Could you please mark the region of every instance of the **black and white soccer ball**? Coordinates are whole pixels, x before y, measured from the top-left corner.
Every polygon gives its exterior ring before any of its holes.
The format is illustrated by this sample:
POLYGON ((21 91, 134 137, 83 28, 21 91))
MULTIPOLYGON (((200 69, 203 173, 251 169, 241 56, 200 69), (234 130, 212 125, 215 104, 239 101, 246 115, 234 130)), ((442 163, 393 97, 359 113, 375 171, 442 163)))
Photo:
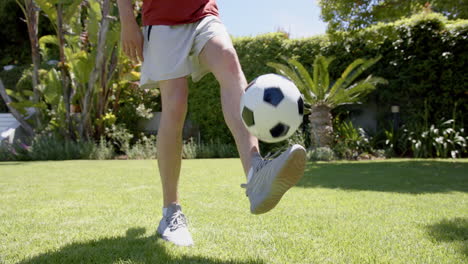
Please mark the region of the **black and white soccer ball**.
POLYGON ((242 120, 249 132, 263 142, 272 143, 284 140, 291 136, 298 128, 301 124, 303 119, 304 106, 302 97, 300 92, 293 82, 284 76, 276 74, 267 74, 260 76, 251 82, 246 89, 241 99, 241 103, 240 108, 242 120))

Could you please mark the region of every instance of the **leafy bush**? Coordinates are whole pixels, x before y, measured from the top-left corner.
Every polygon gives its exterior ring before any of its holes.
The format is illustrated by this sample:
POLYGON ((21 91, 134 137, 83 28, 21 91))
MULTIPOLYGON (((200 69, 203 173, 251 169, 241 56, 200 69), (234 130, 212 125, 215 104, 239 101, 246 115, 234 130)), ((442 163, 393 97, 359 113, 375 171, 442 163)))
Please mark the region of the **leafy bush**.
MULTIPOLYGON (((0 53, 2 56, 0 59, 0 66, 9 64, 30 63, 30 55, 31 49, 29 45, 29 40, 26 22, 21 20, 24 16, 22 11, 15 0, 2 0, 0 3, 0 23, 3 27, 0 27, 0 35, 9 37, 3 37, 0 43, 0 53)), ((40 20, 40 26, 41 32, 44 28, 44 21, 40 20)))
POLYGON ((5 141, 6 142, 0 142, 0 161, 25 161, 30 160, 29 155, 30 146, 27 145, 22 143, 17 143, 11 144, 5 141))
POLYGON ((440 14, 432 13, 428 14, 419 14, 407 19, 403 19, 394 23, 376 25, 357 33, 345 33, 333 36, 332 41, 341 42, 343 47, 349 52, 342 59, 349 60, 356 56, 375 54, 383 54, 383 59, 375 68, 375 74, 389 80, 389 85, 376 90, 375 94, 379 110, 379 122, 389 119, 389 112, 390 106, 395 104, 400 105, 401 116, 403 123, 413 123, 420 122, 424 119, 422 110, 427 100, 429 107, 429 122, 434 123, 441 118, 452 116, 453 105, 457 104, 460 108, 456 110, 464 121, 468 116, 468 106, 465 94, 466 89, 465 84, 468 77, 463 65, 468 58, 466 47, 468 40, 465 36, 468 32, 468 24, 466 20, 454 21, 449 21, 440 14))
MULTIPOLYGON (((331 35, 326 35, 303 39, 290 39, 283 33, 268 34, 254 37, 235 38, 233 41, 247 80, 252 80, 259 75, 275 71, 266 65, 268 61, 279 61, 282 56, 296 59, 310 70, 316 55, 332 56, 336 58, 330 66, 330 75, 332 79, 337 79, 345 67, 358 57, 368 58, 383 55, 382 59, 373 68, 374 74, 388 80, 389 84, 376 90, 371 97, 377 99, 379 124, 385 124, 389 117, 390 106, 394 104, 400 105, 402 121, 406 123, 421 123, 424 117, 421 110, 427 100, 429 118, 428 122, 435 123, 442 118, 448 119, 455 111, 462 128, 466 127, 465 122, 468 118, 468 99, 466 95, 466 85, 468 78, 466 71, 466 61, 468 61, 468 20, 449 21, 440 14, 421 14, 392 23, 375 25, 359 32, 341 32, 331 35)), ((214 77, 210 75, 197 83, 190 83, 191 91, 189 98, 189 118, 199 125, 202 141, 206 142, 217 137, 222 144, 233 144, 234 140, 224 121, 220 100, 220 88, 214 77)), ((133 90, 116 85, 125 90, 119 95, 116 91, 111 99, 119 100, 120 110, 113 112, 117 119, 116 124, 124 124, 132 133, 137 115, 135 108, 143 102, 146 110, 152 108, 147 101, 142 100, 143 92, 132 99, 133 90)), ((112 80, 112 84, 128 73, 126 66, 112 80)), ((262 151, 269 151, 277 146, 262 144, 262 151)), ((14 12, 9 12, 9 19, 17 19, 21 14, 17 17, 11 16, 14 12)), ((0 5, 13 2, 13 0, 7 0, 0 5)), ((8 23, 2 23, 8 25, 8 31, 12 31, 8 23)), ((126 87, 132 86, 127 81, 126 87)))
POLYGON ((335 119, 334 128, 335 132, 335 136, 334 140, 333 149, 338 158, 347 159, 358 159, 359 156, 364 153, 371 153, 372 149, 370 143, 370 138, 362 128, 355 128, 351 121, 340 121, 339 119, 335 119))
POLYGON ((239 157, 236 146, 233 144, 228 144, 222 143, 218 140, 212 140, 207 143, 203 143, 199 144, 198 152, 197 154, 197 158, 230 158, 239 157))
MULTIPOLYGON (((107 8, 102 7, 102 1, 90 0, 88 1, 67 1, 60 5, 62 12, 58 12, 58 6, 45 1, 35 1, 35 4, 46 14, 39 16, 39 21, 47 21, 52 24, 56 23, 63 13, 63 27, 59 28, 55 25, 54 30, 38 32, 41 60, 46 61, 51 59, 58 60, 58 49, 63 55, 64 62, 52 67, 45 67, 41 65, 39 72, 39 85, 33 96, 39 103, 33 103, 30 89, 24 90, 15 85, 9 88, 15 91, 10 92, 16 100, 14 107, 21 111, 29 107, 36 107, 39 113, 34 129, 39 132, 44 130, 53 131, 68 138, 99 139, 105 132, 106 125, 123 124, 130 129, 137 128, 135 118, 136 114, 145 113, 148 107, 140 101, 144 100, 156 102, 153 97, 143 93, 138 89, 131 89, 138 86, 139 73, 135 72, 135 66, 121 53, 118 40, 120 28, 120 24, 114 18, 118 13, 116 3, 111 1, 110 14, 103 13, 107 8), (80 120, 70 118, 70 109, 76 110, 81 113, 74 116, 81 116, 80 120), (105 119, 109 113, 118 119, 112 123, 108 123, 105 119), (134 111, 123 111, 125 118, 119 117, 119 108, 126 110, 131 109, 134 111), (106 38, 101 38, 98 34, 106 33, 106 38), (109 20, 109 24, 100 24, 104 20, 109 20), (62 32, 64 44, 59 41, 62 32), (96 61, 97 58, 103 61, 96 61)), ((31 72, 27 69, 23 73, 22 83, 30 87, 31 72)), ((14 0, 5 0, 13 3, 16 8, 21 11, 14 0)), ((0 10, 0 19, 3 14, 0 10)), ((3 1, 0 7, 4 5, 3 1)))
POLYGON ((88 141, 75 141, 65 140, 53 134, 42 134, 35 137, 30 146, 23 143, 16 143, 12 144, 4 143, 0 146, 0 160, 7 161, 17 161, 40 160, 60 160, 83 159, 88 159, 92 157, 92 154, 95 150, 95 146, 94 142, 88 141))
POLYGON ((197 142, 192 138, 183 143, 183 148, 182 157, 185 159, 193 159, 216 158, 232 158, 239 157, 236 146, 232 144, 221 143, 220 140, 212 140, 207 143, 197 142))
POLYGON ((87 142, 64 140, 55 136, 52 134, 50 135, 41 135, 36 137, 33 142, 31 148, 29 156, 32 160, 60 160, 83 159, 88 159, 93 151, 94 149, 94 143, 87 141, 87 142))
MULTIPOLYGON (((426 98, 429 106, 430 123, 434 123, 442 117, 451 117, 454 104, 460 106, 455 110, 463 127, 465 120, 468 120, 468 99, 465 94, 468 77, 466 70, 466 61, 468 61, 468 37, 468 20, 449 21, 441 15, 434 13, 430 14, 421 14, 392 23, 375 25, 359 32, 345 32, 303 39, 289 39, 283 33, 269 34, 253 37, 234 38, 233 42, 236 49, 247 80, 252 80, 259 75, 275 71, 265 65, 270 61, 281 62, 280 58, 283 56, 296 59, 309 70, 317 54, 336 57, 330 67, 331 80, 339 78, 343 69, 358 57, 368 58, 383 55, 382 59, 373 68, 374 75, 387 79, 389 84, 379 88, 368 98, 376 98, 378 109, 378 124, 385 124, 390 117, 390 106, 396 104, 400 105, 402 121, 406 123, 422 122, 422 111, 426 98)), ((197 83, 191 83, 192 92, 189 99, 189 108, 190 118, 199 125, 203 141, 219 137, 222 142, 227 143, 234 142, 223 118, 219 96, 219 86, 211 74, 197 83)))
MULTIPOLYGON (((0 78, 2 81, 6 89, 13 90, 15 90, 16 86, 18 82, 21 78, 23 73, 23 71, 27 70, 29 67, 24 66, 14 67, 13 69, 8 71, 4 71, 3 69, 0 69, 0 78)), ((9 112, 7 107, 5 103, 4 102, 2 97, 0 97, 0 113, 4 113, 9 112)))
MULTIPOLYGON (((156 137, 154 135, 148 136, 143 136, 133 144, 131 144, 127 132, 118 128, 114 138, 108 141, 103 137, 96 143, 92 141, 83 142, 69 141, 59 137, 52 133, 39 135, 33 141, 31 145, 20 143, 11 144, 4 142, 0 144, 0 161, 24 161, 47 160, 97 159, 95 160, 102 160, 113 159, 116 155, 115 149, 119 147, 120 158, 133 159, 157 159, 156 137)), ((222 143, 218 140, 211 141, 207 143, 197 142, 191 139, 183 143, 183 147, 182 158, 187 159, 216 158, 238 158, 238 153, 235 145, 222 143)))
POLYGON ((103 160, 111 159, 114 157, 115 153, 114 147, 110 143, 106 141, 104 137, 101 137, 98 143, 95 147, 93 151, 90 156, 90 159, 103 160))
POLYGON ((185 159, 196 159, 197 157, 198 150, 199 146, 196 142, 192 140, 187 140, 189 141, 184 142, 182 152, 182 158, 185 159))
POLYGON ((453 109, 452 119, 446 121, 442 119, 435 123, 430 124, 429 106, 425 100, 424 107, 424 111, 422 111, 423 121, 409 124, 398 128, 391 126, 391 130, 385 130, 385 143, 387 156, 401 156, 410 155, 417 158, 431 158, 435 157, 440 158, 454 158, 461 157, 467 153, 466 146, 466 142, 468 138, 463 127, 457 125, 456 104, 453 109))
MULTIPOLYGON (((138 122, 142 119, 148 119, 152 117, 152 112, 156 112, 161 111, 160 96, 159 90, 153 89, 143 89, 139 87, 137 82, 128 82, 130 83, 121 82, 122 89, 120 91, 116 100, 115 104, 118 104, 118 109, 115 113, 116 119, 116 123, 125 126, 132 135, 137 135, 138 131, 138 122)), ((135 69, 135 72, 126 73, 121 76, 117 77, 117 79, 122 78, 130 79, 130 75, 136 81, 140 76, 132 76, 139 69, 135 69)), ((128 60, 122 58, 122 63, 127 64, 127 67, 131 68, 132 66, 128 60)))
POLYGON ((112 124, 110 127, 106 127, 105 133, 110 143, 117 152, 124 153, 128 153, 130 149, 130 144, 133 137, 133 135, 127 130, 123 124, 120 124, 116 125, 112 124))
POLYGON ((130 159, 156 159, 157 157, 156 136, 152 135, 148 137, 144 136, 135 143, 126 153, 127 157, 130 159))
POLYGON ((267 153, 272 153, 283 150, 292 145, 297 144, 298 144, 307 148, 309 145, 310 139, 309 141, 307 135, 307 131, 308 127, 304 124, 299 127, 299 128, 291 137, 283 141, 276 143, 266 143, 260 142, 260 147, 261 151, 264 155, 267 153))
POLYGON ((385 142, 384 144, 385 148, 385 157, 405 156, 410 150, 410 145, 408 139, 408 130, 404 124, 402 127, 398 128, 393 127, 392 125, 390 129, 384 130, 385 142))
POLYGON ((453 125, 455 120, 449 120, 445 121, 440 121, 437 125, 432 124, 429 128, 410 132, 408 137, 414 157, 419 158, 447 158, 449 157, 454 158, 461 157, 461 155, 467 152, 466 146, 467 146, 468 137, 463 128, 457 130, 453 125))
POLYGON ((328 147, 319 147, 309 151, 307 154, 308 155, 308 159, 312 161, 330 161, 335 160, 335 155, 333 150, 328 147))

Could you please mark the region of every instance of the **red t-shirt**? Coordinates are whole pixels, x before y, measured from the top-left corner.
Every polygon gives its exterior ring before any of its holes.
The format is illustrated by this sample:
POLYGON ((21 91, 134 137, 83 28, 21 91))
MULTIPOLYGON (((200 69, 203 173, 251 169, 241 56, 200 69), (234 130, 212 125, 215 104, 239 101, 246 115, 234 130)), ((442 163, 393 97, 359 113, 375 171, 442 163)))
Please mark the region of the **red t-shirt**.
POLYGON ((209 15, 219 16, 218 9, 215 0, 143 0, 143 23, 145 26, 150 25, 173 25, 193 23, 209 15))

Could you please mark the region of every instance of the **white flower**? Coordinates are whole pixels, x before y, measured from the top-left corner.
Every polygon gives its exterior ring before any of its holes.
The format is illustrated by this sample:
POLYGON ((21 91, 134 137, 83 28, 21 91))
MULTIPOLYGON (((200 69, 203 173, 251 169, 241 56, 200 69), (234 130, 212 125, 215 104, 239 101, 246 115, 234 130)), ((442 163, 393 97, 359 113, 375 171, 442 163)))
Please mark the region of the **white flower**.
POLYGON ((451 56, 453 54, 450 52, 443 52, 442 55, 442 57, 447 58, 451 56))

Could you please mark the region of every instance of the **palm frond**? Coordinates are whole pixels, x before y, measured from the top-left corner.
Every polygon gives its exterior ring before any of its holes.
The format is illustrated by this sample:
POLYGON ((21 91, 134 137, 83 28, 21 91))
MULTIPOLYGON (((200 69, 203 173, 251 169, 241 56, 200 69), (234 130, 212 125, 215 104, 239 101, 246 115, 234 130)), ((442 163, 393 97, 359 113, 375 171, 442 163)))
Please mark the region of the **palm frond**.
POLYGON ((316 83, 313 80, 308 72, 303 65, 296 60, 292 59, 287 60, 287 62, 293 67, 294 67, 298 74, 306 85, 307 85, 314 95, 316 95, 318 94, 317 87, 316 83))
POLYGON ((337 91, 335 95, 331 98, 330 103, 335 106, 354 103, 359 103, 359 100, 371 92, 376 88, 377 84, 385 84, 388 82, 384 79, 379 77, 374 77, 370 75, 367 78, 353 85, 347 89, 341 89, 337 91))
POLYGON ((330 58, 324 57, 324 62, 322 66, 322 67, 319 68, 321 69, 320 80, 319 80, 322 85, 323 92, 322 97, 325 98, 325 96, 328 92, 330 87, 330 81, 329 66, 331 63, 335 58, 333 57, 328 57, 330 58))
POLYGON ((364 62, 364 60, 362 59, 357 59, 351 63, 345 70, 341 75, 340 77, 334 84, 330 90, 330 91, 327 97, 333 97, 339 89, 343 89, 346 87, 342 85, 348 77, 348 76, 353 70, 364 62))
POLYGON ((322 57, 318 56, 314 59, 313 70, 313 79, 317 85, 317 98, 321 98, 321 95, 318 89, 320 89, 318 81, 319 79, 319 65, 322 57))
POLYGON ((381 56, 369 60, 361 59, 357 59, 347 67, 338 80, 332 85, 330 85, 329 72, 329 66, 334 59, 333 57, 325 57, 320 55, 315 58, 313 66, 313 77, 311 77, 304 66, 296 60, 292 59, 287 59, 288 65, 270 62, 268 65, 276 69, 279 73, 284 75, 291 79, 298 87, 301 92, 304 96, 305 101, 312 104, 322 103, 332 108, 340 105, 347 104, 358 103, 360 99, 375 89, 377 84, 383 84, 387 83, 385 79, 377 77, 373 77, 370 75, 365 79, 353 84, 354 81, 367 69, 380 60, 381 56))
POLYGON ((381 59, 381 55, 377 57, 372 59, 367 60, 361 59, 357 59, 350 64, 345 70, 340 77, 335 83, 331 89, 328 95, 329 98, 334 97, 336 93, 340 90, 346 89, 350 88, 348 86, 352 83, 367 69, 373 65, 379 60, 381 59))
POLYGON ((314 77, 313 77, 317 87, 317 98, 321 100, 324 100, 328 91, 329 87, 329 74, 328 69, 329 65, 334 59, 334 57, 330 57, 328 58, 321 55, 318 55, 314 61, 313 69, 313 73, 314 77))
POLYGON ((376 57, 368 60, 366 60, 364 61, 354 69, 352 71, 351 69, 347 78, 346 77, 342 85, 345 88, 351 84, 353 82, 366 70, 372 66, 381 59, 382 56, 380 55, 376 57))
POLYGON ((298 75, 295 71, 286 65, 279 63, 272 62, 268 62, 267 65, 275 69, 278 73, 287 77, 293 81, 300 91, 304 96, 304 99, 308 102, 312 104, 315 100, 316 96, 307 86, 298 75))

